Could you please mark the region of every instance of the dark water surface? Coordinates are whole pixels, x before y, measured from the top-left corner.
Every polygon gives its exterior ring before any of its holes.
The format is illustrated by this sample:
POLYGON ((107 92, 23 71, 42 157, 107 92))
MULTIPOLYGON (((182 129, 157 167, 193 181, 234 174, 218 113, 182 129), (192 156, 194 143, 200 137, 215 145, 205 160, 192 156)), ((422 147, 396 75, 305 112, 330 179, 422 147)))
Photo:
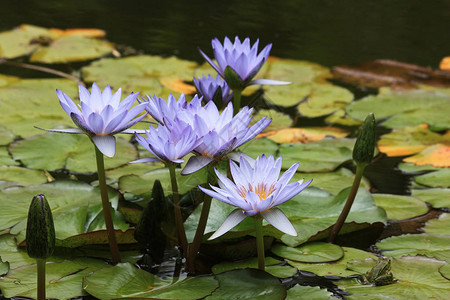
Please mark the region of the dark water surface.
POLYGON ((260 38, 262 44, 274 43, 272 54, 279 57, 303 59, 329 66, 344 64, 355 64, 363 61, 381 58, 388 58, 427 66, 436 67, 442 57, 450 55, 450 40, 447 33, 450 28, 450 0, 365 0, 315 0, 260 1, 250 0, 208 1, 94 0, 62 1, 58 0, 0 0, 0 30, 7 30, 24 23, 47 27, 65 28, 84 27, 94 27, 106 30, 108 39, 116 43, 128 45, 149 54, 176 55, 185 59, 202 61, 196 47, 209 49, 211 38, 238 35, 242 37, 249 36, 253 39, 260 38))

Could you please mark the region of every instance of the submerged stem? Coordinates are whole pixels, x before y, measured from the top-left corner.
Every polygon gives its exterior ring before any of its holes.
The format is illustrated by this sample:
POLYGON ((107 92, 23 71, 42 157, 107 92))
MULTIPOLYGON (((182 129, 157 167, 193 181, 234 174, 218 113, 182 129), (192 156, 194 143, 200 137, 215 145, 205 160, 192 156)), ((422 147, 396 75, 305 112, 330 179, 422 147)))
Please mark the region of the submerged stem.
POLYGON ((239 112, 241 105, 241 95, 242 91, 240 90, 233 90, 234 97, 233 100, 233 115, 235 115, 239 112))
POLYGON ((112 217, 110 209, 111 209, 110 203, 108 197, 106 182, 104 164, 104 160, 103 155, 98 149, 94 144, 96 155, 97 167, 99 183, 101 194, 102 204, 105 222, 112 259, 114 264, 116 264, 121 261, 118 247, 116 239, 112 217))
POLYGON ((46 259, 36 259, 37 265, 37 299, 40 300, 45 300, 46 298, 46 259))
POLYGON ((256 242, 258 258, 258 267, 259 269, 264 271, 265 269, 265 262, 264 239, 262 223, 263 219, 260 215, 256 215, 253 217, 255 224, 256 238, 256 242))
POLYGON ((171 179, 172 193, 174 205, 174 210, 177 233, 179 246, 181 247, 184 254, 186 257, 188 254, 188 244, 186 235, 183 223, 183 219, 181 211, 180 204, 179 194, 175 171, 175 164, 168 164, 171 179))
POLYGON ((348 215, 357 193, 363 174, 365 168, 367 164, 363 164, 357 163, 357 166, 355 176, 352 187, 343 209, 340 214, 338 219, 333 227, 328 240, 329 243, 334 243, 334 241, 342 227, 348 215))

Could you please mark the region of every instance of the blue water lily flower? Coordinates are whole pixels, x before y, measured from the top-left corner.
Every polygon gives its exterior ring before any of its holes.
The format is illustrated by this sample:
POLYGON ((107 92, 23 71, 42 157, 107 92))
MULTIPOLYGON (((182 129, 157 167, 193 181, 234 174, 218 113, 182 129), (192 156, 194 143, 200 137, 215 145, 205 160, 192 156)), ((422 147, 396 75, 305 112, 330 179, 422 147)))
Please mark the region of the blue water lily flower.
POLYGON ((219 187, 211 186, 212 190, 207 189, 200 186, 201 190, 210 196, 218 200, 238 208, 231 213, 220 227, 209 239, 214 239, 224 234, 240 223, 248 216, 254 216, 258 214, 277 229, 287 234, 296 236, 297 232, 288 219, 280 209, 275 207, 285 202, 295 196, 303 190, 310 184, 312 180, 305 182, 301 181, 289 183, 298 168, 298 163, 294 164, 283 174, 279 178, 282 160, 280 156, 276 161, 272 155, 268 157, 263 155, 255 160, 254 166, 242 156, 240 159, 240 166, 230 160, 230 168, 232 177, 234 182, 229 179, 216 170, 219 187))
MULTIPOLYGON (((184 162, 183 157, 192 151, 198 145, 200 141, 191 126, 177 119, 175 121, 170 123, 170 131, 168 126, 160 124, 156 129, 150 126, 148 131, 146 131, 147 138, 136 133, 136 138, 139 143, 156 157, 145 158, 134 161, 132 163, 155 161, 161 161, 164 163, 180 163, 184 162)), ((167 119, 166 122, 170 122, 167 119)))
POLYGON ((233 93, 230 93, 230 89, 225 81, 218 75, 214 78, 210 75, 207 77, 203 76, 200 78, 193 78, 193 81, 196 87, 198 92, 202 95, 205 100, 209 101, 213 101, 217 105, 225 104, 229 102, 233 96, 233 93))
POLYGON ((228 84, 232 90, 243 90, 246 86, 254 84, 272 84, 277 85, 290 83, 288 82, 264 79, 252 80, 257 73, 262 67, 268 58, 272 45, 272 44, 266 45, 262 51, 258 54, 259 39, 251 46, 249 37, 245 38, 242 43, 237 35, 233 44, 228 37, 225 37, 223 46, 217 38, 212 39, 212 46, 214 57, 217 62, 217 64, 204 53, 201 49, 200 52, 208 62, 228 84))
POLYGON ((137 130, 129 130, 128 128, 140 121, 146 115, 137 116, 146 108, 147 103, 140 104, 131 108, 139 93, 132 93, 121 101, 121 89, 118 89, 113 95, 109 84, 102 92, 94 82, 90 93, 83 85, 79 84, 79 89, 80 105, 76 105, 72 99, 59 89, 56 90, 61 106, 72 119, 79 129, 44 129, 48 131, 68 133, 84 133, 88 135, 99 150, 106 156, 111 157, 115 156, 115 138, 113 135, 119 133, 133 133, 137 130))

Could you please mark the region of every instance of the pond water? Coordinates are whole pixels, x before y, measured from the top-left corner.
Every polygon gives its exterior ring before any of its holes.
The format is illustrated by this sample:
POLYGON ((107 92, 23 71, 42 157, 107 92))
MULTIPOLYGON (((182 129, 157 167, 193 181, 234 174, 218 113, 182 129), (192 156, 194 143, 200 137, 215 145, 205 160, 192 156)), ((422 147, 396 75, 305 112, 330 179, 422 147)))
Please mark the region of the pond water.
POLYGON ((273 42, 272 56, 308 60, 327 66, 358 63, 368 60, 387 58, 427 66, 436 67, 442 57, 449 55, 450 39, 443 36, 450 20, 450 0, 423 1, 419 0, 406 0, 392 1, 388 0, 370 1, 348 0, 340 1, 324 0, 312 1, 304 0, 274 1, 239 0, 223 1, 146 1, 99 0, 61 1, 57 0, 31 1, 1 0, 0 5, 0 30, 8 30, 23 23, 46 27, 67 28, 92 27, 106 30, 108 39, 118 44, 127 45, 150 54, 175 55, 184 59, 203 61, 196 48, 208 49, 210 38, 239 35, 243 37, 260 38, 262 44, 273 42))

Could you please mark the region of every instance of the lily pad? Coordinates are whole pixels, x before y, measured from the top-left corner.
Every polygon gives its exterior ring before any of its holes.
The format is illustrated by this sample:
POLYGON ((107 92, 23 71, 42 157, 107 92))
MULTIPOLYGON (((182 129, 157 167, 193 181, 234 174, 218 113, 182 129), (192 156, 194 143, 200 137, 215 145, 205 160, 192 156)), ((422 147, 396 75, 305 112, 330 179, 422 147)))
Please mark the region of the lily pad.
POLYGON ((364 251, 357 249, 345 247, 342 247, 344 255, 342 258, 337 261, 333 262, 323 263, 307 263, 299 262, 291 260, 287 260, 288 263, 293 266, 299 270, 306 271, 314 273, 319 276, 336 276, 343 277, 350 276, 356 274, 356 272, 351 270, 347 269, 347 263, 357 260, 362 260, 368 258, 372 258, 376 259, 375 255, 369 252, 364 251))
POLYGON ((13 141, 15 137, 14 133, 12 131, 8 130, 5 128, 1 126, 0 127, 0 145, 6 145, 13 141))
POLYGON ((267 155, 275 155, 278 150, 278 145, 274 142, 269 139, 263 138, 256 138, 239 147, 238 151, 240 151, 245 153, 251 157, 255 159, 263 154, 267 155))
POLYGON ((5 275, 9 272, 10 268, 9 262, 3 262, 0 256, 0 276, 4 276, 5 275))
POLYGON ((0 168, 0 180, 3 181, 15 182, 21 185, 28 185, 39 184, 47 182, 47 178, 43 171, 37 170, 33 170, 15 166, 6 166, 2 165, 0 168))
POLYGON ((284 287, 277 278, 263 271, 255 269, 238 269, 216 275, 216 279, 219 281, 219 288, 214 291, 211 296, 206 297, 205 300, 213 300, 234 299, 238 300, 242 299, 269 300, 285 299, 286 295, 286 291, 284 287))
POLYGON ((283 86, 272 85, 264 86, 264 98, 269 102, 274 104, 278 106, 289 107, 295 106, 306 99, 310 95, 312 88, 312 84, 309 82, 304 82, 300 83, 291 83, 288 87, 281 85, 283 86))
POLYGON ((108 42, 79 35, 70 35, 61 37, 53 41, 47 46, 38 48, 30 57, 30 62, 53 63, 62 63, 88 60, 98 58, 111 53, 114 48, 112 44, 108 42))
POLYGON ((436 144, 425 149, 419 153, 413 156, 408 157, 403 160, 406 162, 410 162, 414 163, 418 165, 426 165, 430 164, 437 167, 450 167, 450 145, 440 144, 436 144))
POLYGON ((132 164, 128 164, 112 169, 107 170, 106 173, 106 177, 112 179, 118 179, 123 176, 128 175, 142 175, 150 171, 151 170, 162 168, 164 167, 164 164, 160 162, 156 162, 140 163, 132 164))
POLYGON ((121 263, 111 268, 100 270, 85 278, 83 282, 83 288, 91 295, 100 299, 114 299, 124 297, 128 299, 168 299, 191 300, 202 298, 210 294, 218 285, 217 281, 211 276, 201 277, 195 277, 182 279, 174 283, 172 278, 162 279, 152 274, 137 268, 128 263, 121 263))
POLYGON ((450 264, 446 264, 442 266, 439 269, 440 274, 445 278, 449 280, 450 280, 450 264))
MULTIPOLYGON (((11 144, 10 150, 14 158, 21 161, 25 165, 30 168, 36 169, 55 170, 65 168, 73 172, 82 173, 97 171, 95 159, 95 155, 94 146, 87 136, 80 134, 45 133, 46 134, 29 137, 11 144)), ((137 150, 127 140, 120 138, 116 138, 116 151, 117 155, 113 158, 105 158, 105 169, 115 168, 134 160, 137 156, 137 150)))
MULTIPOLYGON (((391 265, 393 275, 397 281, 392 284, 381 286, 370 286, 361 284, 357 279, 343 280, 337 282, 339 288, 351 294, 351 296, 346 296, 347 299, 383 299, 387 297, 387 299, 446 299, 450 292, 450 286, 448 280, 441 276, 438 269, 446 263, 425 257, 404 257, 399 259, 393 259, 391 265)), ((370 269, 376 263, 376 259, 369 261, 362 261, 349 264, 349 268, 356 269, 361 273, 370 269)))
MULTIPOLYGON (((285 278, 292 277, 297 271, 296 269, 286 265, 280 265, 282 261, 275 259, 271 257, 266 257, 265 262, 265 271, 270 274, 278 278, 285 278)), ((249 259, 233 262, 222 262, 213 266, 211 271, 215 274, 218 274, 224 272, 237 269, 250 268, 258 269, 258 258, 251 258, 249 259)))
POLYGON ((422 185, 432 187, 442 187, 446 188, 450 187, 450 168, 445 168, 447 169, 443 169, 415 177, 415 182, 416 182, 422 185))
POLYGON ((409 126, 414 126, 422 124, 428 124, 436 130, 446 129, 450 127, 450 123, 449 119, 444 113, 450 110, 450 96, 448 95, 436 92, 430 92, 419 90, 404 92, 395 92, 385 93, 374 96, 369 96, 354 102, 346 107, 346 111, 352 118, 362 121, 366 117, 368 113, 373 112, 379 121, 388 117, 392 117, 383 123, 383 125, 390 128, 401 128, 409 126))
POLYGON ((68 96, 74 99, 77 94, 77 86, 75 82, 67 79, 23 79, 12 83, 8 85, 0 87, 0 111, 2 111, 2 117, 0 120, 0 125, 19 136, 26 137, 40 133, 41 131, 33 127, 38 126, 44 128, 54 128, 58 126, 62 126, 73 125, 72 120, 67 115, 61 107, 56 96, 55 89, 62 89, 68 96))
MULTIPOLYGON (((7 148, 8 147, 0 146, 0 165, 3 166, 8 166, 19 165, 19 163, 11 158, 7 148)), ((2 175, 1 177, 3 177, 2 175)))
POLYGON ((292 120, 289 116, 278 111, 271 109, 267 110, 265 109, 261 109, 254 115, 251 121, 251 124, 253 124, 265 117, 272 119, 271 123, 266 127, 264 131, 268 131, 277 130, 285 128, 292 126, 293 121, 292 120))
POLYGON ((313 142, 321 140, 327 137, 341 138, 346 137, 348 133, 338 128, 330 127, 309 127, 307 128, 284 128, 279 130, 271 131, 264 133, 259 135, 259 137, 265 137, 270 139, 277 143, 281 144, 288 143, 296 143, 300 142, 302 143, 313 142))
POLYGON ((286 81, 294 83, 317 82, 325 82, 326 79, 332 77, 329 69, 318 64, 306 61, 288 59, 284 59, 273 57, 269 57, 269 58, 261 71, 259 75, 262 78, 286 81))
POLYGON ((303 172, 325 172, 334 170, 344 162, 351 160, 352 156, 352 150, 355 140, 353 139, 324 139, 317 142, 313 142, 304 144, 299 143, 293 144, 282 144, 279 148, 279 153, 283 158, 282 167, 285 169, 289 168, 292 164, 299 162, 300 166, 299 170, 303 172))
POLYGON ((397 168, 401 170, 402 172, 407 173, 414 173, 424 171, 430 171, 439 170, 440 168, 428 164, 426 165, 420 165, 420 166, 413 163, 408 163, 404 162, 399 164, 398 164, 397 168))
POLYGON ((414 197, 408 196, 397 195, 387 194, 372 194, 376 205, 382 207, 386 211, 388 220, 400 220, 413 218, 424 214, 428 212, 428 208, 425 202, 421 200, 414 197))
POLYGON ((311 243, 307 243, 295 248, 286 246, 281 244, 276 244, 271 248, 271 252, 278 256, 291 260, 302 262, 315 263, 319 263, 336 261, 342 258, 344 255, 343 249, 340 246, 328 243, 320 242, 315 242, 311 243))
POLYGON ((415 197, 420 199, 431 204, 434 208, 450 208, 450 189, 446 188, 436 188, 432 189, 412 189, 411 194, 415 197))
POLYGON ((321 288, 317 286, 311 287, 313 286, 305 286, 297 285, 287 291, 287 295, 286 300, 323 300, 338 299, 331 296, 333 296, 333 294, 329 292, 325 289, 321 289, 321 288))
POLYGON ((450 214, 446 213, 445 213, 441 215, 440 215, 438 219, 433 219, 427 222, 424 228, 424 231, 429 234, 445 235, 449 235, 450 237, 450 214))
POLYGON ((399 257, 407 255, 422 255, 435 258, 439 260, 444 260, 450 263, 450 235, 415 234, 406 234, 408 235, 395 236, 387 238, 377 243, 376 246, 381 250, 384 255, 394 257, 399 257))
POLYGON ((198 65, 194 62, 183 60, 174 57, 164 58, 158 56, 143 55, 117 59, 109 58, 101 59, 82 69, 83 78, 88 82, 96 82, 97 84, 104 85, 108 84, 115 88, 121 87, 124 92, 141 92, 141 96, 157 94, 160 97, 163 90, 163 82, 167 81, 167 77, 188 81, 192 80, 194 68, 198 65))

